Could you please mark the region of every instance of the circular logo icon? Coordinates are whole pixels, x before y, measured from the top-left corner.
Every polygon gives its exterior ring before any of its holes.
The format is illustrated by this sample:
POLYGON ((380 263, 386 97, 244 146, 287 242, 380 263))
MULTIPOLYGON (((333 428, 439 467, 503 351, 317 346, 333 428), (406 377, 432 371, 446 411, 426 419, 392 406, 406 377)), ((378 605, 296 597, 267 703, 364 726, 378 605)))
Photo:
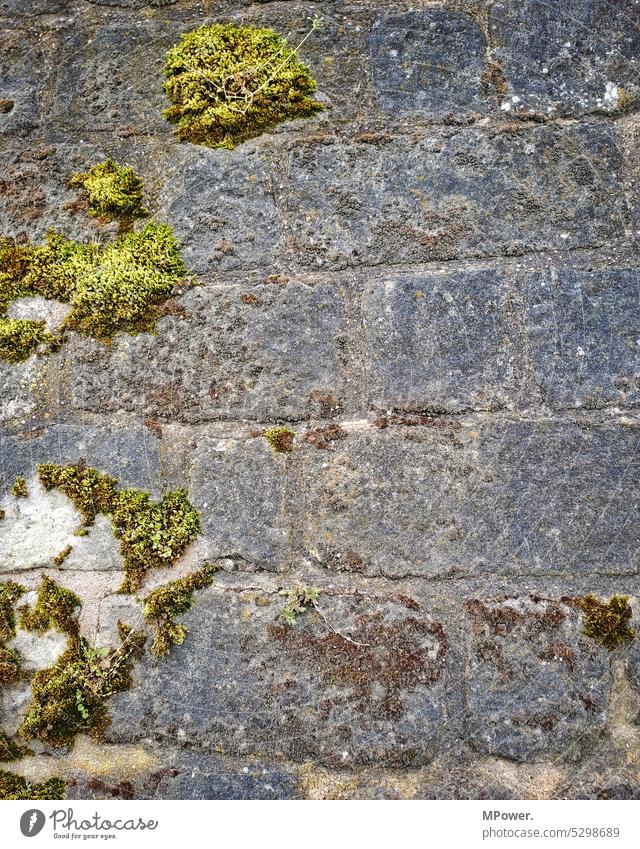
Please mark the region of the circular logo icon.
POLYGON ((44 826, 46 819, 45 815, 40 809, 30 809, 23 813, 20 820, 20 828, 23 835, 27 837, 38 835, 44 826))

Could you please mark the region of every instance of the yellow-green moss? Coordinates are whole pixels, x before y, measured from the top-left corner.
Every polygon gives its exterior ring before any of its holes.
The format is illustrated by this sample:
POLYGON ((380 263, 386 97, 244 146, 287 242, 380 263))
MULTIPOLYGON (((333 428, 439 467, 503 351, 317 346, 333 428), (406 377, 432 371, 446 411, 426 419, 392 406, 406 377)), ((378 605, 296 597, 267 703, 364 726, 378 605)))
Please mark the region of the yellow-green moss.
POLYGON ((267 440, 273 450, 277 453, 289 453, 293 451, 293 443, 296 433, 286 427, 272 427, 265 430, 263 435, 267 440))
POLYGON ((66 782, 59 778, 52 778, 45 782, 38 784, 34 784, 23 777, 3 770, 0 774, 0 800, 61 800, 65 798, 66 788, 66 782))
POLYGON ((575 599, 581 609, 584 634, 609 650, 613 650, 621 645, 629 642, 635 637, 636 631, 628 625, 632 616, 632 610, 628 603, 628 595, 613 595, 607 602, 591 595, 575 599))
POLYGON ((55 747, 71 745, 77 733, 86 732, 98 739, 110 723, 107 701, 111 695, 128 689, 131 685, 131 672, 136 660, 142 655, 146 638, 144 634, 134 631, 120 621, 119 626, 121 644, 116 650, 96 650, 81 636, 70 637, 67 649, 53 666, 37 672, 32 681, 32 697, 17 736, 27 740, 37 739, 55 747))
POLYGON ((87 195, 89 213, 102 222, 119 221, 123 228, 130 227, 134 219, 144 217, 149 214, 143 205, 143 182, 135 173, 132 168, 118 165, 111 158, 95 165, 86 172, 74 174, 70 181, 70 186, 83 188, 87 195))
POLYGON ((73 546, 68 544, 65 548, 60 551, 59 554, 53 557, 52 561, 55 566, 61 566, 73 550, 73 546))
POLYGON ((165 493, 159 502, 153 502, 148 493, 133 489, 118 490, 116 480, 80 464, 65 467, 53 464, 38 465, 39 478, 45 489, 59 488, 80 510, 86 524, 91 524, 98 513, 110 516, 114 535, 120 542, 120 550, 123 556, 125 576, 120 592, 136 592, 148 569, 171 566, 201 531, 200 514, 190 505, 185 491, 181 489, 165 493))
POLYGON ((153 629, 154 635, 152 650, 155 654, 160 656, 168 654, 172 645, 181 645, 184 641, 189 629, 176 621, 176 617, 188 611, 193 606, 193 592, 210 586, 218 566, 208 565, 191 574, 170 582, 152 591, 144 600, 143 614, 145 622, 153 629))
POLYGON ((72 592, 59 586, 54 580, 47 575, 43 575, 40 582, 36 602, 33 608, 26 606, 20 607, 20 626, 26 630, 35 631, 42 635, 48 630, 53 629, 71 636, 76 636, 79 632, 77 614, 81 605, 80 599, 72 592))
POLYGON ((181 140, 216 147, 231 148, 284 121, 312 115, 323 107, 310 97, 317 88, 309 69, 299 61, 295 50, 279 35, 271 29, 236 26, 232 24, 204 25, 182 35, 180 42, 168 52, 164 71, 165 79, 164 88, 172 104, 164 113, 165 117, 177 126, 177 135, 181 140))
POLYGON ((25 359, 43 343, 52 351, 64 339, 66 330, 74 330, 107 341, 120 332, 132 333, 152 330, 159 315, 158 307, 171 296, 174 286, 184 279, 186 273, 172 229, 168 225, 149 223, 141 231, 124 233, 105 246, 68 241, 60 234, 50 230, 44 245, 18 245, 4 239, 0 245, 0 358, 13 362, 25 359), (38 295, 68 303, 72 308, 55 336, 47 332, 44 322, 11 319, 1 315, 14 299, 38 295))
POLYGON ((23 498, 28 496, 28 491, 25 478, 22 476, 17 476, 14 481, 11 491, 14 497, 19 498, 23 498))
POLYGON ((0 729, 0 762, 4 762, 15 761, 20 759, 31 752, 28 748, 19 744, 7 735, 0 729))
POLYGON ((13 319, 2 315, 0 319, 0 358, 12 363, 22 362, 35 353, 39 346, 53 341, 53 336, 47 331, 45 322, 26 319, 13 319))

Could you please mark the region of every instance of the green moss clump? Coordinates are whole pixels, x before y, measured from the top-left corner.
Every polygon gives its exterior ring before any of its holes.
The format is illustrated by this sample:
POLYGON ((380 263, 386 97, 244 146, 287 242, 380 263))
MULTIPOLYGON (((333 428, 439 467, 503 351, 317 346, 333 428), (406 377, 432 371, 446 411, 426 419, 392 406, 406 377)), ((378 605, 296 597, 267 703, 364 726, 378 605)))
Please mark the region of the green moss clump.
POLYGON ((165 79, 164 88, 172 104, 163 115, 177 126, 177 135, 181 140, 214 147, 231 148, 284 121, 311 116, 323 107, 310 97, 317 89, 310 70, 298 60, 296 51, 272 29, 237 26, 233 24, 204 25, 182 35, 180 42, 168 52, 164 72, 165 79))
POLYGON ((22 476, 17 476, 14 481, 11 491, 14 497, 21 498, 28 497, 28 491, 25 478, 22 476))
POLYGON ((143 614, 146 623, 151 626, 154 632, 152 651, 159 656, 168 654, 172 645, 182 645, 189 630, 183 625, 176 622, 176 616, 187 612, 193 606, 193 592, 210 586, 218 566, 208 565, 193 573, 168 583, 152 591, 144 600, 143 614))
POLYGON ((14 740, 7 735, 0 729, 0 762, 15 761, 21 759, 25 754, 30 754, 30 750, 26 747, 20 745, 14 740))
POLYGON ((22 657, 16 649, 0 646, 0 682, 5 685, 11 685, 18 682, 22 676, 22 657))
POLYGON ((286 427, 272 427, 265 430, 263 435, 267 440, 273 450, 277 453, 289 453, 293 451, 293 443, 296 433, 286 427))
POLYGON ((120 332, 139 332, 152 330, 159 315, 159 306, 171 296, 174 286, 184 279, 186 273, 172 229, 168 225, 149 223, 139 232, 125 232, 103 248, 95 244, 77 244, 50 230, 45 244, 39 246, 11 244, 6 238, 0 245, 0 357, 13 362, 26 358, 43 342, 52 350, 63 341, 66 330, 73 330, 107 342, 120 332), (55 335, 49 334, 43 322, 10 319, 1 315, 14 299, 36 295, 69 303, 72 309, 55 335))
POLYGON ((133 666, 143 653, 146 636, 119 622, 121 644, 116 651, 93 649, 83 637, 70 638, 67 649, 53 666, 37 672, 32 681, 32 698, 18 732, 19 737, 29 740, 37 739, 55 747, 71 745, 77 733, 88 732, 98 740, 110 723, 107 701, 112 694, 129 689, 132 683, 131 674, 133 666))
POLYGON ((73 174, 69 186, 83 188, 88 195, 89 213, 102 222, 119 221, 123 228, 130 227, 134 219, 144 217, 149 214, 143 205, 143 182, 135 173, 132 168, 118 165, 111 159, 95 165, 86 172, 73 174))
POLYGON ((26 591, 26 588, 12 581, 4 583, 0 583, 0 645, 11 639, 16 635, 16 619, 14 611, 15 604, 26 591))
POLYGON ((59 778, 52 778, 45 782, 38 784, 33 784, 23 777, 3 770, 0 774, 0 800, 61 800, 65 798, 66 788, 66 782, 59 778))
POLYGON ((4 316, 0 318, 0 358, 12 363, 18 363, 26 360, 43 344, 53 342, 53 336, 47 331, 45 322, 26 319, 14 319, 4 316))
POLYGON ((59 586, 54 580, 43 574, 38 590, 36 603, 32 609, 27 606, 20 608, 20 626, 26 630, 35 631, 42 635, 48 630, 53 629, 71 636, 76 636, 79 632, 77 612, 81 605, 80 599, 72 592, 59 586))
POLYGON ((628 625, 632 616, 632 610, 628 603, 628 595, 614 595, 607 601, 603 601, 591 595, 575 599, 583 614, 583 633, 610 651, 624 644, 629 642, 635 637, 636 631, 628 625))
POLYGON ((61 566, 73 550, 73 545, 67 545, 60 553, 52 558, 52 561, 55 566, 61 566))
POLYGON ((201 531, 200 514, 190 505, 185 491, 181 489, 165 493, 159 502, 153 502, 148 493, 133 489, 118 490, 115 480, 81 464, 64 467, 53 464, 38 465, 38 474, 45 489, 58 488, 70 498, 82 513, 86 524, 91 524, 98 513, 110 515, 114 536, 120 541, 120 550, 124 560, 125 577, 120 591, 126 593, 135 592, 140 586, 148 569, 171 566, 201 531))

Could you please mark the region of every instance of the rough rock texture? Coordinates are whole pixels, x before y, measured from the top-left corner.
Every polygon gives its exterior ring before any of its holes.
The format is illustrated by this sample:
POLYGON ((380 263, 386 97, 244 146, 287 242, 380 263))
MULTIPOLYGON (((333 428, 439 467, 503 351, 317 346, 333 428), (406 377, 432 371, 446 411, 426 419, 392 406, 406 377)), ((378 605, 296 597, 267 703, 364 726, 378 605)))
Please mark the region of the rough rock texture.
MULTIPOLYGON (((156 497, 182 486, 202 516, 203 533, 171 570, 152 570, 143 592, 215 560, 224 567, 182 620, 190 633, 165 659, 147 654, 134 670, 134 686, 111 701, 112 724, 102 745, 80 736, 72 749, 53 758, 44 745, 10 768, 36 780, 65 777, 70 798, 640 798, 640 636, 611 653, 583 634, 579 596, 628 594, 640 629, 640 335, 638 238, 640 161, 638 8, 627 0, 443 0, 439 2, 250 2, 227 0, 0 0, 0 209, 0 233, 40 241, 51 226, 76 239, 111 239, 117 227, 90 219, 67 179, 108 156, 135 169, 144 180, 146 206, 174 229, 196 286, 176 293, 152 334, 118 335, 109 346, 73 333, 58 352, 0 368, 0 578, 18 580, 33 591, 43 570, 83 599, 82 631, 99 646, 114 644, 117 619, 140 625, 140 601, 117 593, 123 560, 104 515, 84 538, 74 535, 81 517, 62 494, 39 489, 36 463, 82 461, 156 497), (204 22, 240 20, 303 38, 316 11, 326 22, 302 47, 326 108, 310 120, 293 122, 227 152, 178 143, 163 117, 162 58, 181 33, 204 22), (319 602, 288 628, 279 618, 285 589, 299 584, 320 588, 319 602), (274 453, 263 431, 284 424, 294 432, 292 452, 274 453), (17 474, 27 479, 28 499, 10 494, 17 474)), ((50 663, 63 644, 52 631, 39 639, 20 630, 15 640, 31 670, 50 663)), ((0 728, 14 732, 30 695, 25 683, 0 689, 0 728)), ((60 320, 53 304, 21 303, 13 314, 60 320)))

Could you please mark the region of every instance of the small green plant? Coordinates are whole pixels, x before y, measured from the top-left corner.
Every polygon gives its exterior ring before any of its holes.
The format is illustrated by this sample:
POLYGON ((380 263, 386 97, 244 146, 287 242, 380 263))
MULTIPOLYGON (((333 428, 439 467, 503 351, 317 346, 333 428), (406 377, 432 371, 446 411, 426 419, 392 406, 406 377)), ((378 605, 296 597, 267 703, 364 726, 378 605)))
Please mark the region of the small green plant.
POLYGON ((12 363, 24 361, 42 345, 53 342, 53 336, 47 331, 45 322, 25 319, 14 319, 4 316, 0 316, 0 358, 12 363))
POLYGON ((168 583, 152 591, 144 600, 143 614, 145 622, 153 628, 154 636, 152 651, 159 656, 167 655, 173 645, 181 645, 184 641, 189 629, 176 621, 176 617, 188 611, 193 606, 193 592, 210 586, 218 567, 213 565, 208 565, 193 573, 168 583))
POLYGON ((157 504, 152 502, 148 493, 133 489, 118 490, 116 480, 80 463, 69 466, 61 466, 54 464, 42 464, 37 467, 40 480, 46 491, 56 487, 70 498, 82 514, 85 525, 91 525, 98 513, 110 516, 114 535, 120 542, 120 550, 124 559, 125 578, 120 592, 134 593, 140 586, 148 570, 172 565, 201 531, 200 514, 190 505, 185 491, 181 489, 165 493, 157 504))
POLYGON ((92 167, 88 171, 74 174, 70 181, 70 186, 84 189, 87 196, 90 214, 102 222, 119 221, 122 229, 129 229, 135 219, 147 216, 148 212, 143 205, 143 182, 135 173, 132 168, 118 165, 111 158, 92 167))
POLYGON ((66 782, 59 778, 52 778, 40 784, 31 782, 21 776, 8 772, 0 771, 0 800, 61 800, 65 798, 66 782))
POLYGON ((28 497, 28 490, 24 476, 17 476, 14 481, 11 491, 14 497, 19 498, 24 498, 28 497))
POLYGON ((265 430, 263 435, 273 450, 277 453, 291 453, 293 450, 293 446, 296 433, 287 427, 272 427, 265 430))
POLYGON ((164 72, 165 79, 164 88, 172 105, 163 113, 169 121, 177 125, 177 134, 180 140, 216 147, 231 148, 284 121, 311 116, 323 106, 310 97, 317 89, 310 70, 298 60, 297 51, 307 39, 322 23, 316 16, 307 34, 295 48, 272 29, 221 24, 205 25, 182 35, 180 42, 168 52, 164 72))
POLYGON ((628 595, 614 595, 607 601, 603 601, 591 594, 575 600, 582 611, 583 630, 584 634, 606 648, 611 651, 624 644, 629 642, 635 637, 636 631, 629 625, 632 615, 632 610, 628 603, 628 595))
POLYGON ((317 588, 298 585, 298 586, 283 590, 279 593, 288 599, 286 604, 279 614, 278 617, 282 623, 288 626, 295 626, 298 615, 302 614, 310 607, 316 608, 321 591, 317 588))

